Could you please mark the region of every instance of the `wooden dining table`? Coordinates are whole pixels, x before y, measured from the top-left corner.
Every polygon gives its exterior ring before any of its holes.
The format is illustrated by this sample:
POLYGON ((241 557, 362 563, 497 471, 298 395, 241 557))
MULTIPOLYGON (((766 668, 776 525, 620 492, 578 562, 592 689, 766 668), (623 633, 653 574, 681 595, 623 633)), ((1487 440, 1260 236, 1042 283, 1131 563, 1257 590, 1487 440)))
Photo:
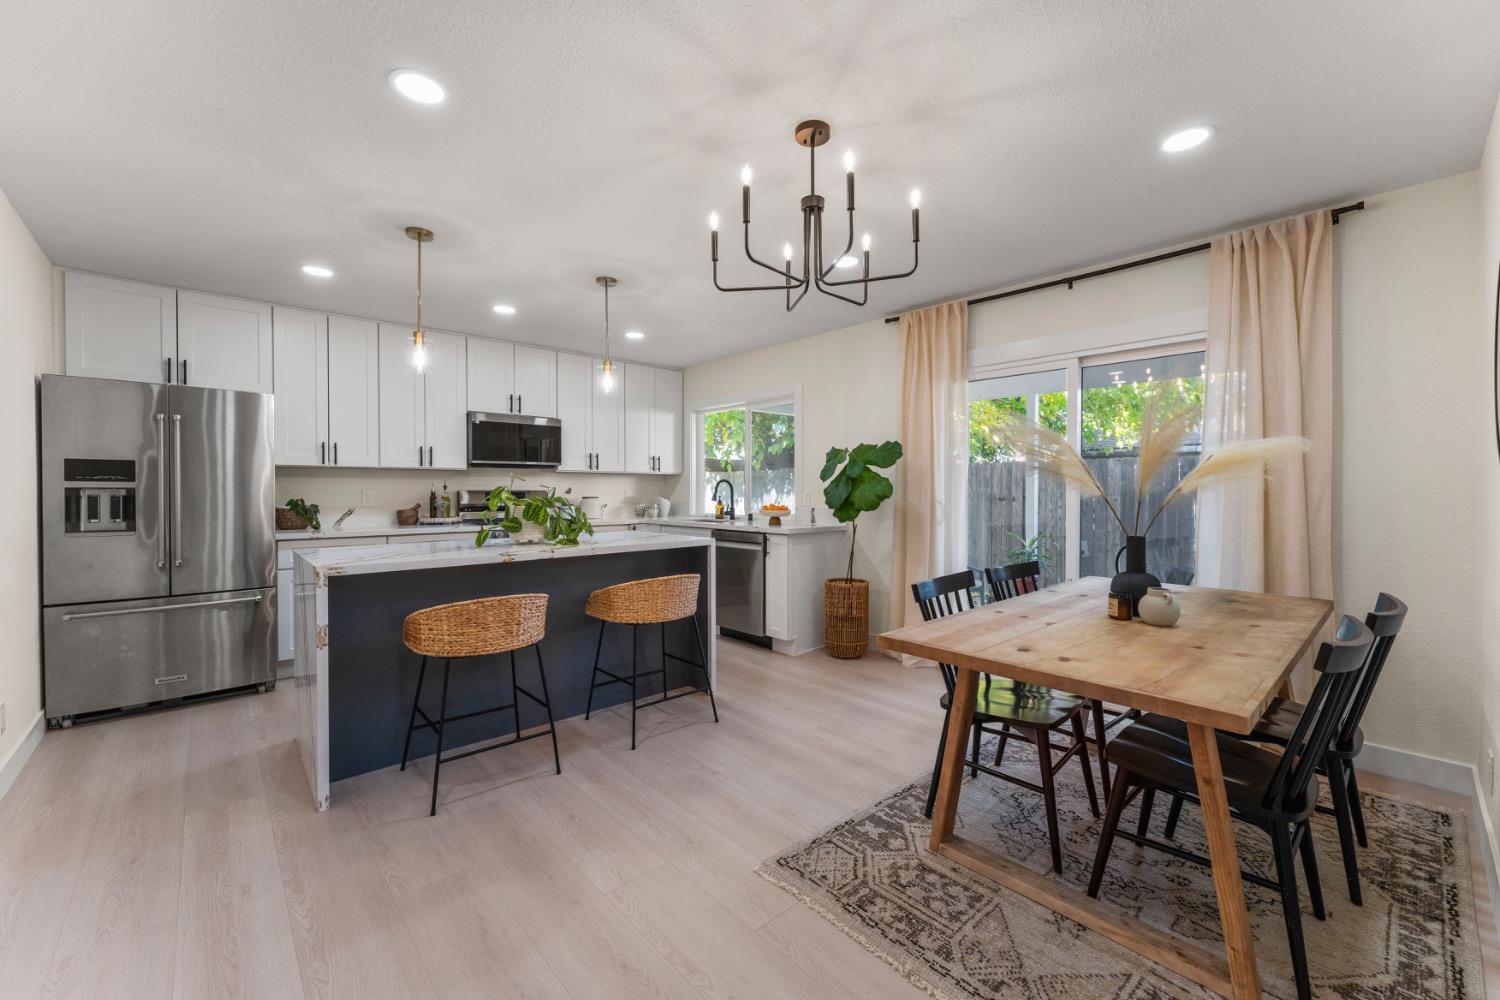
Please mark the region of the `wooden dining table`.
POLYGON ((1178 625, 1166 629, 1106 615, 1108 579, 1086 577, 964 612, 883 633, 877 640, 881 648, 953 665, 957 671, 929 845, 933 852, 1048 907, 1226 997, 1242 1000, 1262 995, 1215 733, 1216 729, 1248 735, 1275 696, 1289 693, 1289 677, 1333 611, 1331 601, 1197 587, 1172 587, 1183 611, 1178 625), (1222 956, 1167 931, 953 833, 979 674, 991 674, 1183 720, 1189 735, 1225 946, 1222 956))

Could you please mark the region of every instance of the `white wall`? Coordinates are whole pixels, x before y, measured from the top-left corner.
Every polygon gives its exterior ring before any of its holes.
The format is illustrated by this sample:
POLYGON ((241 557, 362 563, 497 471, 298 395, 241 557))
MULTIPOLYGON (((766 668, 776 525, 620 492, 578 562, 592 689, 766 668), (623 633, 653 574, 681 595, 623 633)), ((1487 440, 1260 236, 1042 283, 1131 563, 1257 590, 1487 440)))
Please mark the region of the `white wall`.
MULTIPOLYGON (((421 502, 425 515, 430 486, 440 487, 445 480, 451 489, 489 489, 509 481, 509 470, 421 471, 390 469, 339 469, 277 467, 276 494, 278 505, 295 496, 320 505, 324 526, 328 526, 349 506, 357 509, 351 520, 363 522, 380 518, 393 519, 395 510, 421 502), (373 494, 369 505, 362 504, 362 494, 367 491, 373 494)), ((604 517, 635 515, 630 504, 652 502, 658 494, 672 497, 679 477, 669 476, 563 473, 540 470, 517 470, 516 489, 539 489, 554 485, 561 491, 571 488, 573 500, 588 494, 610 505, 604 517)))
POLYGON ((1500 272, 1500 102, 1497 102, 1479 174, 1482 252, 1478 277, 1479 323, 1476 334, 1483 363, 1479 365, 1481 386, 1471 418, 1478 425, 1482 438, 1478 460, 1482 474, 1480 484, 1480 529, 1483 539, 1479 556, 1484 574, 1471 610, 1481 630, 1481 698, 1480 739, 1476 760, 1482 782, 1486 787, 1491 818, 1499 814, 1500 801, 1487 754, 1500 752, 1500 634, 1500 620, 1494 612, 1500 605, 1500 490, 1500 467, 1494 437, 1496 390, 1493 380, 1500 357, 1494 356, 1496 329, 1497 276, 1500 272))
POLYGON ((49 262, 4 195, 0 191, 0 315, 4 315, 6 362, 0 369, 0 425, 6 428, 0 453, 0 466, 7 470, 13 514, 0 519, 0 561, 7 567, 0 577, 0 635, 4 636, 6 655, 0 658, 0 701, 5 704, 6 731, 0 738, 0 792, 7 776, 15 770, 7 766, 41 715, 41 696, 37 527, 32 513, 36 494, 36 374, 53 369, 52 277, 49 262))
MULTIPOLYGON (((1336 232, 1336 462, 1335 549, 1338 609, 1363 617, 1381 588, 1393 591, 1411 604, 1411 615, 1368 716, 1367 735, 1376 743, 1467 763, 1475 759, 1482 671, 1478 619, 1495 605, 1474 602, 1484 566, 1500 564, 1500 555, 1482 556, 1469 526, 1493 519, 1494 501, 1482 509, 1478 491, 1483 463, 1495 464, 1489 382, 1489 341, 1474 337, 1481 320, 1474 289, 1479 282, 1478 174, 1469 173, 1366 199, 1366 211, 1345 215, 1336 232)), ((898 327, 875 321, 691 368, 686 373, 686 398, 691 403, 798 383, 803 387, 798 483, 802 499, 819 492, 816 473, 826 447, 897 436, 900 375, 898 327)), ((1080 283, 975 306, 971 314, 971 356, 978 360, 998 345, 1186 313, 1208 305, 1208 256, 1197 254, 1080 283)), ((872 628, 883 629, 889 580, 891 505, 886 505, 861 534, 857 570, 872 579, 872 628)), ((678 494, 685 499, 690 487, 686 476, 678 494)))

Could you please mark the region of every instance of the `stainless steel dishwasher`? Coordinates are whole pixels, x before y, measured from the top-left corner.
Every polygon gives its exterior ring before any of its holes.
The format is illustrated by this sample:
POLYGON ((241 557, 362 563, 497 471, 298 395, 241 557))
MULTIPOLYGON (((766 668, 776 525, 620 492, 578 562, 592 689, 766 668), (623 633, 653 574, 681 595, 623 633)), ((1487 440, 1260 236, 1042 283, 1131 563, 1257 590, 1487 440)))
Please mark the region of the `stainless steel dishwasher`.
POLYGON ((725 529, 716 529, 711 533, 715 543, 716 571, 716 608, 720 634, 770 647, 771 643, 765 624, 765 578, 766 536, 760 532, 725 529))

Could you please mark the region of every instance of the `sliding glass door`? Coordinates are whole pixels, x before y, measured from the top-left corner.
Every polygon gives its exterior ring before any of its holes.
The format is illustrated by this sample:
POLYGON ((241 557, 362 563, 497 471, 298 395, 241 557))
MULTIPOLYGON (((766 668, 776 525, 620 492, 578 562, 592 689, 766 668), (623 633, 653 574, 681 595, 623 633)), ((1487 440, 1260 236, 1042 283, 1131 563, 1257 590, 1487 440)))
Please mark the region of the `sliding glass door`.
MULTIPOLYGON (((970 567, 975 569, 1033 560, 1042 563, 1044 585, 1084 575, 1113 576, 1115 555, 1124 543, 1124 534, 1101 498, 1084 497, 1055 478, 1028 468, 1009 453, 996 429, 1004 420, 1024 420, 1066 436, 1082 456, 1125 521, 1134 530, 1139 506, 1141 529, 1161 501, 1200 460, 1204 352, 1178 349, 1064 359, 1059 366, 970 381, 969 432, 968 545, 970 567), (1164 461, 1143 496, 1137 497, 1136 482, 1143 406, 1148 392, 1163 392, 1166 405, 1196 410, 1196 416, 1180 447, 1164 461)), ((1171 506, 1148 534, 1148 566, 1168 583, 1190 583, 1196 570, 1196 510, 1190 499, 1171 506)))

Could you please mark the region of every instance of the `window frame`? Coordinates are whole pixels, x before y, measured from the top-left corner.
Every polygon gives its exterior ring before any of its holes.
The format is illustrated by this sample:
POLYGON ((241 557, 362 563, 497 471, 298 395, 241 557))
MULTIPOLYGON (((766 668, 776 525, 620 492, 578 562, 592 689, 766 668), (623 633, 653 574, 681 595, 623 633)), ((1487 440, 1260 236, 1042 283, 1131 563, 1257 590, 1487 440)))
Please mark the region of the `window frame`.
POLYGON ((752 484, 749 457, 750 410, 790 403, 794 426, 793 435, 794 456, 791 506, 796 510, 800 499, 805 459, 801 385, 788 387, 763 387, 753 392, 719 396, 693 401, 686 408, 691 415, 691 439, 693 444, 691 514, 699 515, 711 513, 700 489, 706 474, 704 448, 703 419, 705 413, 737 409, 745 411, 746 455, 746 488, 752 484))
MULTIPOLYGON (((1141 360, 1165 355, 1206 351, 1207 309, 1198 309, 1093 329, 1055 334, 1047 338, 1013 342, 971 352, 967 383, 997 378, 1064 370, 1067 399, 1067 440, 1081 455, 1082 393, 1082 369, 1088 366, 1141 360)), ((1081 495, 1075 485, 1068 484, 1065 520, 1064 580, 1077 580, 1080 562, 1078 540, 1081 530, 1081 495)))

